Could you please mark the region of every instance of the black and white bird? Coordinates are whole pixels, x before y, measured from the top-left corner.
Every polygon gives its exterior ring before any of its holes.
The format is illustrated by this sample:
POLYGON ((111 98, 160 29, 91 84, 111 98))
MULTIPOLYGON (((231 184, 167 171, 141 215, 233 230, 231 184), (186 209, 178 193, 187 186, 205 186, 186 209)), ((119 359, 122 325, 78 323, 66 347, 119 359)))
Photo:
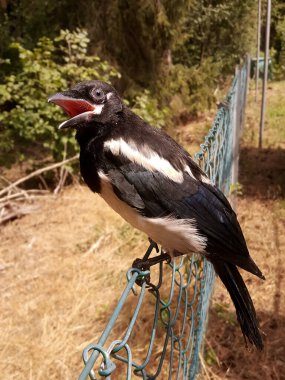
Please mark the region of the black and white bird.
POLYGON ((126 107, 116 90, 108 84, 97 80, 81 82, 69 90, 51 96, 48 101, 61 106, 70 118, 62 123, 59 128, 75 128, 77 140, 80 146, 80 166, 83 179, 93 192, 99 193, 106 202, 131 225, 144 232, 155 242, 161 245, 171 256, 198 252, 211 262, 228 291, 236 308, 237 318, 246 341, 254 345, 261 351, 263 344, 253 303, 245 284, 238 270, 237 266, 263 279, 262 273, 250 257, 244 237, 235 213, 223 193, 211 183, 209 179, 184 149, 162 130, 152 127, 126 107))

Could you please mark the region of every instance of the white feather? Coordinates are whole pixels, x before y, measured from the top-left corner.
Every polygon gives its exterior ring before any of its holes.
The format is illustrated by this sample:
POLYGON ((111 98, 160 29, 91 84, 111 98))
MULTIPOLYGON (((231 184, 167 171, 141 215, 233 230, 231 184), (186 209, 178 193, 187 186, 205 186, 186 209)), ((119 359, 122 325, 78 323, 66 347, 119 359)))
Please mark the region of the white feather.
POLYGON ((94 105, 94 110, 91 112, 94 114, 100 115, 102 112, 102 110, 104 106, 104 104, 99 104, 101 105, 94 105))
POLYGON ((184 168, 184 171, 188 173, 194 180, 197 180, 193 174, 189 166, 187 164, 184 168))
POLYGON ((207 184, 212 184, 211 180, 205 175, 202 175, 201 177, 201 181, 207 184))
MULTIPOLYGON (((184 168, 184 171, 188 173, 194 180, 197 180, 193 174, 189 166, 187 164, 184 168)), ((208 184, 212 184, 211 183, 210 179, 205 175, 202 175, 201 177, 201 181, 208 184)))
POLYGON ((129 206, 118 198, 114 192, 111 184, 107 176, 103 172, 99 172, 99 176, 101 180, 101 196, 111 208, 119 214, 129 223, 136 228, 144 232, 171 254, 172 252, 177 251, 183 254, 194 252, 203 253, 206 246, 207 238, 200 235, 195 224, 195 221, 190 219, 177 219, 171 216, 162 218, 147 218, 142 216, 133 208, 129 206))
POLYGON ((116 140, 114 139, 109 140, 104 143, 104 148, 110 150, 113 154, 118 156, 123 155, 129 159, 129 160, 138 164, 150 171, 155 172, 155 171, 159 172, 173 181, 179 183, 183 183, 183 172, 177 170, 173 167, 169 161, 161 157, 147 146, 142 144, 139 148, 134 141, 127 142, 121 138, 116 140))

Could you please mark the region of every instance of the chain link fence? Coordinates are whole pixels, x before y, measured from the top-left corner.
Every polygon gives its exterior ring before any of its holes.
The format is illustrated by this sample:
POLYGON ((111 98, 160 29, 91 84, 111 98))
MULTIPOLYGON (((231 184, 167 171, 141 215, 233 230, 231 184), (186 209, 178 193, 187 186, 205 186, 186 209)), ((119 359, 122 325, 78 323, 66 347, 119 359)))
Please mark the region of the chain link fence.
MULTIPOLYGON (((83 352, 84 368, 78 380, 93 379, 125 379, 129 380, 137 378, 150 379, 183 379, 194 380, 199 370, 199 357, 202 349, 210 297, 212 292, 215 277, 212 264, 193 253, 191 256, 177 258, 168 264, 160 264, 151 269, 151 281, 153 285, 150 288, 144 280, 149 273, 135 268, 129 269, 127 273, 127 284, 115 309, 100 338, 96 343, 88 345, 83 352), (120 322, 120 316, 128 320, 128 325, 123 334, 117 332, 117 326, 120 322), (138 278, 142 283, 142 287, 135 285, 138 278), (139 329, 143 339, 137 339, 139 329)), ((224 102, 220 103, 213 125, 201 146, 201 150, 196 154, 196 158, 213 183, 217 185, 228 197, 230 192, 237 184, 238 152, 239 134, 244 118, 249 67, 250 66, 248 58, 242 67, 238 68, 230 90, 224 102)))

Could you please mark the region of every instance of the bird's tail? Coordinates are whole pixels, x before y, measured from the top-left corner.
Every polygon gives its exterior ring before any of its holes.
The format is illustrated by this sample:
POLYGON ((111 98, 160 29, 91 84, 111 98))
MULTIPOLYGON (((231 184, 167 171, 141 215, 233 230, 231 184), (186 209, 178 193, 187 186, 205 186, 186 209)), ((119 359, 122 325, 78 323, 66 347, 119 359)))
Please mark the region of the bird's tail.
POLYGON ((236 266, 232 264, 222 262, 217 260, 213 260, 213 264, 216 272, 219 276, 227 289, 235 306, 237 317, 239 323, 246 342, 248 342, 256 346, 258 350, 263 350, 263 345, 262 338, 259 331, 259 324, 257 320, 254 306, 247 288, 236 266))

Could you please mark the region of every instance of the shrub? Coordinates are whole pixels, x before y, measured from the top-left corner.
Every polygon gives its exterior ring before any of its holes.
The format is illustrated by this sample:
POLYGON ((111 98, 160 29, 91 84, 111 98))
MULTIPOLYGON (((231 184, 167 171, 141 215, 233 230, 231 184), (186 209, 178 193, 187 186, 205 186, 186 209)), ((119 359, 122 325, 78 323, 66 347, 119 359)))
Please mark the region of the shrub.
POLYGON ((175 118, 184 122, 188 120, 190 116, 196 116, 200 113, 211 107, 215 101, 214 91, 218 84, 219 72, 219 65, 213 62, 209 59, 205 59, 203 63, 199 66, 188 67, 181 64, 175 64, 171 66, 169 71, 164 77, 164 81, 160 80, 158 84, 158 90, 157 95, 161 102, 162 103, 170 107, 171 115, 175 118))
MULTIPOLYGON (((102 60, 97 56, 88 55, 87 51, 89 40, 86 30, 77 29, 74 31, 62 30, 59 36, 53 40, 46 37, 41 38, 34 49, 29 50, 17 42, 13 43, 10 48, 17 52, 17 62, 10 62, 10 72, 4 78, 3 82, 0 86, 0 128, 1 134, 0 149, 2 153, 2 163, 7 163, 7 156, 10 151, 14 160, 22 157, 25 152, 37 149, 41 151, 44 149, 52 154, 55 159, 60 159, 65 155, 73 154, 77 149, 77 145, 71 132, 58 133, 56 127, 63 120, 62 111, 57 107, 53 107, 47 103, 47 97, 54 93, 67 88, 81 80, 96 79, 107 81, 120 77, 119 72, 107 62, 102 60)), ((7 59, 3 64, 7 66, 7 59)))
POLYGON ((142 118, 149 124, 159 128, 165 127, 169 118, 170 111, 168 107, 159 107, 157 99, 152 96, 149 90, 145 90, 140 94, 136 95, 134 99, 134 103, 131 109, 142 118))

